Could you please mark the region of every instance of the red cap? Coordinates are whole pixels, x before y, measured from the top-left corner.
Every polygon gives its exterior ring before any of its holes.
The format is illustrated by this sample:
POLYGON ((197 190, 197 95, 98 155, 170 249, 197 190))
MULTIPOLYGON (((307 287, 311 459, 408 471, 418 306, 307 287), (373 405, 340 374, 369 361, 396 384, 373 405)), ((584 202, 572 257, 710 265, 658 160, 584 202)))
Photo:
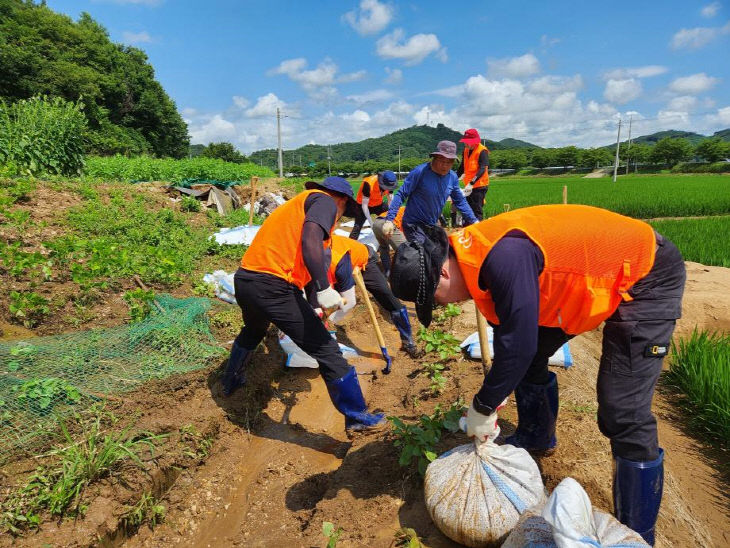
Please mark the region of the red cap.
POLYGON ((460 141, 466 144, 471 145, 475 145, 481 142, 480 136, 477 130, 472 128, 465 131, 464 136, 460 141))

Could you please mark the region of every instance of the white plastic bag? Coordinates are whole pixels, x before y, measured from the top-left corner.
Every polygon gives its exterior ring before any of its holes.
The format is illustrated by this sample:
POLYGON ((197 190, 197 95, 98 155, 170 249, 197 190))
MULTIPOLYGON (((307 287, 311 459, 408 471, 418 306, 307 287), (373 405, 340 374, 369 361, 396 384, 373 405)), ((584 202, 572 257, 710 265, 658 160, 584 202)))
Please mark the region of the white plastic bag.
POLYGON ((227 273, 222 270, 218 270, 211 273, 204 275, 203 280, 206 283, 213 286, 217 297, 224 301, 236 305, 234 281, 234 273, 227 273))
POLYGON ((240 226, 232 228, 222 228, 219 232, 215 233, 211 236, 219 245, 229 244, 230 245, 238 245, 242 244, 247 245, 251 244, 258 231, 261 227, 260 225, 253 225, 251 226, 240 226))
MULTIPOLYGON (((293 368, 318 368, 318 364, 316 360, 307 354, 286 335, 279 330, 279 343, 282 349, 287 355, 285 366, 293 368)), ((350 359, 358 356, 357 351, 349 346, 339 344, 340 349, 345 359, 350 359)))
MULTIPOLYGON (((548 363, 550 365, 568 368, 573 365, 572 356, 570 350, 569 343, 566 343, 549 358, 548 363)), ((481 359, 481 349, 478 336, 478 332, 474 332, 465 339, 460 345, 461 348, 465 348, 469 355, 473 359, 481 359)), ((489 348, 489 356, 494 357, 493 340, 494 334, 491 326, 487 326, 487 337, 489 348)))
MULTIPOLYGON (((371 228, 363 228, 360 233, 358 240, 361 243, 371 247, 373 250, 378 251, 379 244, 371 228)), ((334 234, 336 234, 345 237, 349 237, 350 233, 339 228, 334 230, 334 234)), ((345 224, 341 226, 347 226, 345 224)))
POLYGON ((640 535, 621 523, 610 514, 593 509, 587 494, 578 482, 572 478, 566 478, 556 487, 543 508, 537 507, 528 510, 504 543, 503 548, 524 548, 538 545, 542 548, 644 548, 648 546, 643 540, 640 535))
POLYGON ((491 442, 481 444, 471 443, 457 447, 442 455, 428 466, 424 482, 426 505, 433 521, 443 533, 453 540, 470 547, 499 546, 518 521, 522 513, 529 507, 544 503, 546 495, 538 467, 526 450, 509 445, 497 445, 491 442))

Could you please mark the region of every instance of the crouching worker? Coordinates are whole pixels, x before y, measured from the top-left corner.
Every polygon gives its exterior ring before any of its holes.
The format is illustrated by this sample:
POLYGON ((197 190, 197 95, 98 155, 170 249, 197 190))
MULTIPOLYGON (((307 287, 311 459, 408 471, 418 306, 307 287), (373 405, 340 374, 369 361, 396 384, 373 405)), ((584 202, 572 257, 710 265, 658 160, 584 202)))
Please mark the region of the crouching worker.
POLYGON ((517 431, 504 441, 531 451, 551 451, 556 445, 555 428, 559 405, 557 378, 547 367, 548 359, 567 339, 605 323, 597 386, 599 430, 610 439, 614 461, 613 492, 615 516, 653 545, 655 525, 662 497, 664 453, 658 443, 656 420, 651 411, 653 393, 681 307, 686 274, 683 259, 674 244, 655 232, 648 224, 598 208, 578 205, 549 205, 521 208, 486 220, 448 236, 441 229, 434 229, 425 243, 401 246, 394 260, 391 282, 395 295, 415 302, 420 322, 429 326, 434 301, 439 304, 472 299, 494 328, 494 360, 479 392, 475 395, 467 415, 467 433, 482 440, 496 435, 497 408, 514 389, 518 413, 517 431))
POLYGON ((376 254, 369 246, 348 238, 332 234, 331 253, 332 257, 329 275, 334 287, 341 295, 346 304, 332 314, 329 319, 335 323, 341 323, 347 314, 356 304, 355 282, 353 278, 353 271, 355 267, 361 271, 364 284, 367 290, 371 294, 381 307, 390 313, 391 320, 399 332, 401 343, 401 350, 407 353, 411 358, 418 358, 423 355, 414 342, 412 336, 412 331, 407 309, 393 294, 386 278, 378 267, 378 259, 376 254))
POLYGON ((338 345, 302 294, 303 287, 312 280, 315 286, 318 301, 326 309, 336 308, 342 304, 341 295, 330 286, 327 275, 329 264, 325 259, 325 245, 329 245, 330 235, 339 217, 346 213, 352 215, 356 206, 349 183, 341 177, 329 177, 321 183, 310 181, 305 184, 306 190, 276 209, 264 222, 244 256, 234 278, 236 300, 242 310, 244 325, 234 343, 223 379, 223 392, 226 396, 245 383, 245 369, 272 322, 303 350, 317 361, 333 404, 345 417, 347 432, 373 428, 384 423, 383 414, 369 414, 355 371, 343 357, 338 345))
POLYGON ((360 233, 363 226, 371 221, 371 214, 387 213, 388 209, 388 194, 397 188, 397 179, 394 172, 386 170, 377 174, 364 178, 361 184, 356 197, 356 201, 360 204, 361 209, 356 212, 354 225, 349 237, 355 240, 359 238, 360 233))
POLYGON ((378 251, 382 267, 386 277, 389 276, 391 265, 391 257, 390 253, 391 247, 394 253, 400 245, 407 241, 402 231, 402 220, 405 210, 405 206, 401 206, 398 211, 393 221, 394 226, 392 231, 390 237, 386 237, 383 230, 386 219, 387 212, 383 213, 376 218, 373 223, 373 232, 379 244, 378 251))

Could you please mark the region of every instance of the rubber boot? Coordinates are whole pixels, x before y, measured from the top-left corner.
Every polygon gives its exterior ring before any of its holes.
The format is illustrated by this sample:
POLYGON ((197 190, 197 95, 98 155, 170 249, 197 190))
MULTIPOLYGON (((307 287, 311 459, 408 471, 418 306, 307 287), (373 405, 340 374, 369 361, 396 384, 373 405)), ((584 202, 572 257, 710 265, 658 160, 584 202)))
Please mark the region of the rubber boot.
POLYGON ((330 397, 336 409, 345 416, 345 428, 347 433, 380 429, 385 423, 384 413, 369 414, 360 386, 355 368, 351 367, 348 373, 342 377, 326 384, 330 397))
POLYGON ((390 274, 391 266, 391 261, 390 250, 388 246, 379 246, 379 254, 382 267, 385 277, 388 278, 390 274))
POLYGON ((518 425, 515 433, 505 439, 505 443, 531 451, 549 452, 554 449, 557 443, 555 434, 559 403, 557 377, 554 372, 549 372, 549 382, 544 385, 531 384, 523 381, 516 387, 515 396, 518 413, 518 425))
POLYGON ((633 461, 615 456, 614 463, 613 496, 615 517, 622 523, 637 532, 649 545, 653 546, 655 542, 655 528, 663 492, 663 468, 664 451, 659 448, 659 457, 652 461, 633 461))
POLYGON ((237 388, 245 384, 245 370, 246 366, 250 361, 255 351, 246 349, 234 342, 226 368, 222 379, 223 391, 223 395, 226 397, 230 396, 237 388))
POLYGON ((415 359, 419 358, 423 356, 423 351, 418 349, 412 338, 412 331, 410 321, 406 307, 404 305, 400 310, 391 312, 391 319, 399 332, 402 344, 401 350, 407 352, 409 356, 415 359))
POLYGON ((349 235, 350 240, 351 239, 358 240, 361 230, 363 225, 358 225, 360 224, 355 223, 349 235))

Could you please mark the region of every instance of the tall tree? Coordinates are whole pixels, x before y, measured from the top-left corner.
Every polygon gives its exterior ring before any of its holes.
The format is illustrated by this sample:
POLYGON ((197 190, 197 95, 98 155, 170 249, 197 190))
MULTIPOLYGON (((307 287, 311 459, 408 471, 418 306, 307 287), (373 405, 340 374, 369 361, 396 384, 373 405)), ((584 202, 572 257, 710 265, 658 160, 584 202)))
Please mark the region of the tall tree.
POLYGON ((723 141, 719 138, 711 138, 703 141, 696 147, 695 154, 701 158, 709 162, 716 162, 725 158, 730 154, 730 144, 723 141))

